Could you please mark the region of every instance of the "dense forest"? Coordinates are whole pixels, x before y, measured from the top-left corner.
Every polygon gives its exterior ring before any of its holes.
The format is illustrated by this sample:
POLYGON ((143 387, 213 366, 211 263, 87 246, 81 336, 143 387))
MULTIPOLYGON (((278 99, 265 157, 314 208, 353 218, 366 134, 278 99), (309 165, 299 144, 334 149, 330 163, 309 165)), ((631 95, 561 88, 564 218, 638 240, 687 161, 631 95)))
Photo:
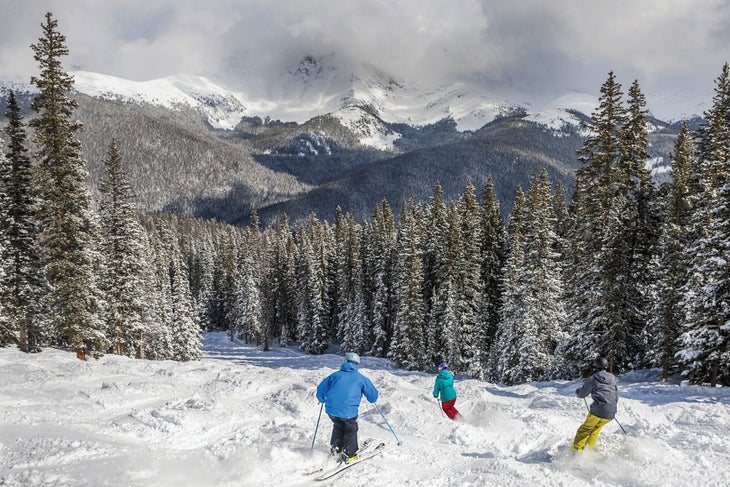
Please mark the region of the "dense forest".
POLYGON ((706 123, 691 132, 686 124, 674 143, 670 179, 659 185, 647 169, 649 151, 646 100, 636 80, 625 93, 612 72, 601 87, 599 105, 590 118, 570 201, 562 184, 551 183, 548 169, 534 171, 526 188, 517 188, 509 218, 504 222, 492 178, 480 189, 465 181, 462 195, 446 202, 440 182, 435 181, 428 205, 411 198, 399 201, 395 212, 386 199, 372 209, 372 218, 358 222, 351 212, 336 211, 331 222, 312 213, 307 222, 291 224, 283 212, 273 224, 263 226, 254 210, 247 228, 170 214, 139 211, 127 171, 135 164, 109 139, 98 197, 88 189, 89 173, 78 136, 83 127, 74 120, 73 79, 62 69, 61 58, 69 52, 52 14, 47 14, 42 37, 32 46, 40 72, 31 81, 40 91, 30 106, 35 113, 26 124, 11 93, 7 106, 6 147, 0 153, 0 346, 17 344, 24 352, 36 352, 47 346, 74 350, 81 359, 112 353, 147 359, 195 360, 200 357, 200 332, 219 329, 262 346, 297 346, 316 355, 336 344, 340 349, 389 358, 407 370, 427 370, 443 360, 472 377, 509 384, 553 378, 572 378, 587 371, 596 355, 608 357, 613 372, 661 366, 665 376, 680 373, 695 384, 730 384, 729 302, 730 190, 730 72, 726 63, 717 79, 712 107, 705 115, 706 123))

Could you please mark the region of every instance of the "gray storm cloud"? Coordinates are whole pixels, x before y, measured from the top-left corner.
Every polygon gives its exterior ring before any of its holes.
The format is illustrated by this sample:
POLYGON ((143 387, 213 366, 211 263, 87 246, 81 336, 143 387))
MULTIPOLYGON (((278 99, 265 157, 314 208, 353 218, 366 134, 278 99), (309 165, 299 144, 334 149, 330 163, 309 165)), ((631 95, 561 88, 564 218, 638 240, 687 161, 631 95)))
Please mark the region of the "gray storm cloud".
POLYGON ((45 11, 53 11, 70 47, 67 68, 93 71, 141 81, 179 73, 199 74, 234 80, 244 77, 267 77, 308 54, 317 56, 336 53, 339 60, 368 63, 404 80, 456 80, 482 84, 505 95, 518 94, 537 105, 571 90, 595 94, 611 69, 626 87, 637 78, 653 111, 660 116, 674 116, 693 111, 699 100, 711 100, 713 83, 724 62, 730 60, 730 7, 727 0, 610 0, 525 0, 517 1, 481 0, 209 0, 205 2, 189 0, 0 0, 0 78, 25 80, 36 73, 30 45, 39 37, 45 11))

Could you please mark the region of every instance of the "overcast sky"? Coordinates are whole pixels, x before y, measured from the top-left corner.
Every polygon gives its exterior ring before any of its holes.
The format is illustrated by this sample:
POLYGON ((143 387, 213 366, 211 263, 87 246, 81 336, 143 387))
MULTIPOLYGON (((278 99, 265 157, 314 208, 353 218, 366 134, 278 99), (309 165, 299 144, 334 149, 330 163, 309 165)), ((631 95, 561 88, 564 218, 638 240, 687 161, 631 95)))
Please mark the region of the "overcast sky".
POLYGON ((658 117, 671 118, 701 110, 711 101, 715 79, 724 63, 730 60, 730 0, 199 0, 0 0, 0 79, 27 79, 38 72, 30 47, 40 36, 45 12, 52 11, 71 51, 63 63, 68 70, 82 69, 141 81, 181 73, 225 77, 257 76, 278 71, 307 54, 316 56, 334 53, 341 59, 366 62, 404 80, 432 79, 477 81, 498 91, 519 93, 536 107, 571 90, 595 95, 611 69, 625 89, 637 78, 651 109, 658 117))

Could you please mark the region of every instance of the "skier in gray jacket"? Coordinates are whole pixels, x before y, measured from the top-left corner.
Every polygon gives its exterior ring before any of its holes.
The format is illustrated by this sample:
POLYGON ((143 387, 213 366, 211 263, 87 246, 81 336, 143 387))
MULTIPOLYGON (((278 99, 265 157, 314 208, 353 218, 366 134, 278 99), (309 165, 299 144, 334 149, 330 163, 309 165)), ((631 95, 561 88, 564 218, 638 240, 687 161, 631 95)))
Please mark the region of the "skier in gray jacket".
POLYGON ((593 401, 585 421, 577 430, 573 444, 573 450, 581 452, 586 445, 590 448, 594 447, 602 427, 614 419, 617 411, 618 394, 615 376, 606 370, 609 362, 603 357, 597 357, 593 363, 596 372, 584 381, 583 385, 576 390, 576 397, 585 398, 590 394, 593 401))

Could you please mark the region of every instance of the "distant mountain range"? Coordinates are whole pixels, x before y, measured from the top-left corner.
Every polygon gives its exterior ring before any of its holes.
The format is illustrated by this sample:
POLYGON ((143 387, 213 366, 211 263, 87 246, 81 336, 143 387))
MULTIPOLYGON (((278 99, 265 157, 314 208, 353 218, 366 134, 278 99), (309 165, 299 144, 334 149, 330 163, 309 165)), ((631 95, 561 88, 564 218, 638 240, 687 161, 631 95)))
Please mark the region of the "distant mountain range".
MULTIPOLYGON (((310 211, 325 219, 331 219, 337 206, 361 219, 369 218, 376 204, 386 198, 393 207, 412 194, 420 201, 427 201, 437 180, 442 183, 447 199, 462 193, 470 180, 478 189, 492 176, 505 213, 509 212, 517 185, 525 186, 532 173, 546 168, 554 182, 561 181, 570 192, 577 163, 575 151, 581 147, 586 134, 583 125, 597 105, 596 97, 572 92, 539 109, 498 99, 461 84, 430 86, 397 80, 368 65, 344 70, 330 57, 307 57, 264 85, 233 91, 200 76, 177 76, 140 83, 91 72, 73 72, 80 106, 76 116, 86 125, 82 137, 94 189, 99 179, 103 160, 112 137, 118 141, 142 208, 187 213, 245 224, 253 208, 268 222, 284 211, 293 220, 305 219, 310 211)), ((664 178, 678 124, 651 119, 651 163, 659 182, 664 178)), ((0 82, 0 109, 5 112, 5 98, 10 89, 16 91, 27 110, 33 91, 30 86, 0 82)))

